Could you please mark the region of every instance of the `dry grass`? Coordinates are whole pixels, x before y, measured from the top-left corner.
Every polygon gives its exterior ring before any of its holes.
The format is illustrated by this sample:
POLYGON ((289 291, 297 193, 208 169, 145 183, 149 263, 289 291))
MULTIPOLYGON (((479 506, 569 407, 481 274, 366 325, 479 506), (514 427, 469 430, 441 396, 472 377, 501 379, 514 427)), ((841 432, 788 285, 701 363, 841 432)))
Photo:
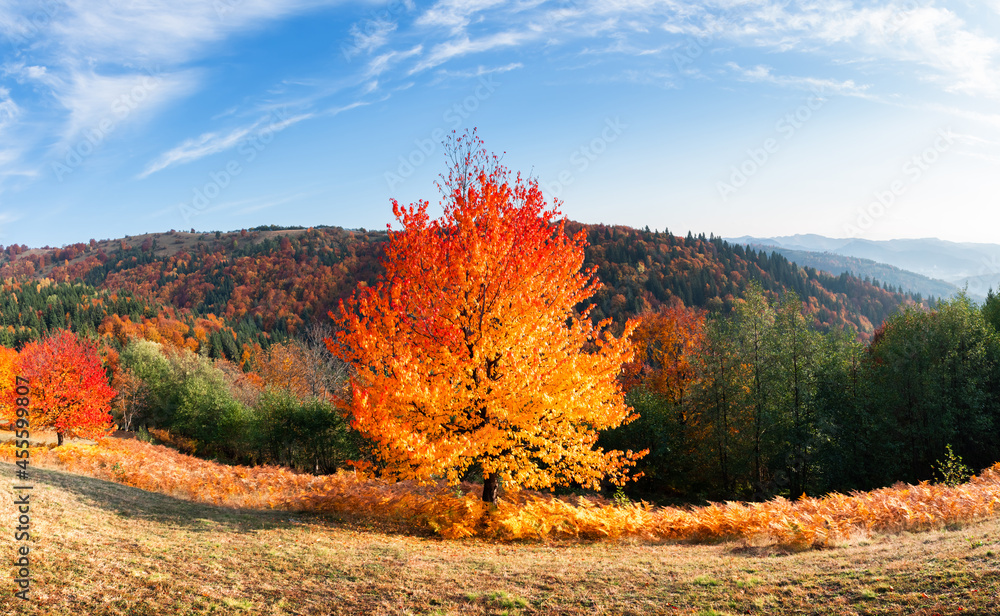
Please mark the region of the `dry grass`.
MULTIPOLYGON (((782 614, 854 615, 859 614, 1000 614, 1000 524, 991 520, 948 530, 875 536, 818 550, 799 551, 732 541, 706 545, 648 543, 643 541, 498 544, 476 539, 448 541, 404 527, 352 516, 243 510, 207 505, 65 472, 33 468, 33 599, 26 603, 12 597, 11 575, 5 572, 0 601, 0 614, 61 615, 267 614, 271 615, 386 614, 782 614)), ((13 505, 8 497, 0 511, 0 553, 12 554, 13 505)), ((0 489, 10 495, 14 466, 0 462, 0 489)))
MULTIPOLYGON (((796 548, 820 547, 869 533, 927 530, 989 518, 1000 503, 1000 464, 961 486, 901 485, 869 492, 788 501, 780 498, 764 503, 727 503, 695 508, 654 508, 641 504, 618 506, 599 498, 579 498, 572 502, 528 491, 509 494, 492 510, 478 499, 478 487, 467 483, 457 489, 442 485, 392 484, 347 472, 318 477, 275 467, 226 466, 188 456, 166 447, 130 440, 107 439, 98 445, 70 444, 56 449, 38 448, 32 456, 32 462, 198 502, 234 507, 311 512, 334 512, 395 520, 419 530, 431 530, 447 538, 477 536, 494 540, 617 539, 708 541, 739 539, 750 542, 769 542, 796 548)), ((0 459, 13 461, 13 444, 0 445, 0 459)))

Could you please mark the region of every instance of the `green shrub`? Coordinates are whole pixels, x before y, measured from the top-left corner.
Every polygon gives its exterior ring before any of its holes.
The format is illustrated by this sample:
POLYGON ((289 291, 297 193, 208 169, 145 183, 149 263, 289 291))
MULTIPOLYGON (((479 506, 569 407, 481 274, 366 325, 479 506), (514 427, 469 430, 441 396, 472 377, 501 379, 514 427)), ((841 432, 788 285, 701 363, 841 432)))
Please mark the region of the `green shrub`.
POLYGON ((288 392, 268 389, 260 397, 254 410, 256 421, 253 431, 256 448, 263 461, 284 465, 310 472, 327 473, 343 466, 348 459, 357 458, 360 454, 357 434, 349 429, 339 412, 328 403, 315 399, 299 401, 288 392))
POLYGON ((946 453, 944 459, 937 461, 934 466, 936 474, 940 477, 940 483, 953 487, 960 485, 968 481, 973 473, 971 469, 963 463, 962 458, 953 452, 951 445, 949 443, 946 447, 946 453))

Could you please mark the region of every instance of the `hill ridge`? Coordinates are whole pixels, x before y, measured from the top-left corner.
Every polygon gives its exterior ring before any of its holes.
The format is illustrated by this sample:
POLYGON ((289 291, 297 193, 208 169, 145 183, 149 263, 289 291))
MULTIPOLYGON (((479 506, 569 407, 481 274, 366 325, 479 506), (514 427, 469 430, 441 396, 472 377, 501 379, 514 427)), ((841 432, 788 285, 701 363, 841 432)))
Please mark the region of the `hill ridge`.
MULTIPOLYGON (((11 280, 47 278, 55 283, 85 283, 99 290, 126 291, 172 310, 198 317, 212 315, 226 321, 235 332, 244 331, 243 341, 261 338, 254 331, 280 336, 297 335, 313 323, 325 321, 326 315, 360 283, 374 284, 382 270, 379 258, 388 232, 325 226, 292 229, 269 226, 230 232, 183 232, 174 230, 51 248, 6 247, 0 254, 0 278, 11 280)), ((728 313, 751 280, 758 280, 769 293, 779 295, 795 290, 820 328, 853 328, 864 338, 901 305, 922 303, 923 296, 897 292, 850 275, 833 276, 809 267, 799 267, 784 257, 730 243, 717 236, 677 236, 669 232, 566 221, 567 233, 586 232, 588 241, 584 266, 596 265, 603 285, 593 298, 595 320, 610 316, 619 328, 627 318, 675 301, 728 313)))

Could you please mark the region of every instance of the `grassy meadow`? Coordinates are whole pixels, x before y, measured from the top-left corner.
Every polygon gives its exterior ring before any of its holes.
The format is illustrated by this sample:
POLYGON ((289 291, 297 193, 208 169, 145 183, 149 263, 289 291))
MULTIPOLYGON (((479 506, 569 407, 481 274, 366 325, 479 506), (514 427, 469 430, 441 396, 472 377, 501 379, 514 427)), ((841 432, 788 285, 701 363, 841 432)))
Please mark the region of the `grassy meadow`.
MULTIPOLYGON (((918 533, 880 534, 833 543, 822 549, 800 550, 735 541, 700 544, 632 540, 495 543, 478 539, 444 540, 416 527, 341 514, 314 514, 228 508, 197 503, 63 471, 32 468, 33 584, 29 602, 13 598, 12 573, 5 575, 9 588, 0 595, 0 613, 33 615, 292 614, 872 614, 995 614, 1000 612, 1000 524, 994 519, 918 533)), ((0 550, 13 556, 13 505, 2 507, 0 550)), ((0 489, 11 495, 14 465, 0 463, 0 489)))

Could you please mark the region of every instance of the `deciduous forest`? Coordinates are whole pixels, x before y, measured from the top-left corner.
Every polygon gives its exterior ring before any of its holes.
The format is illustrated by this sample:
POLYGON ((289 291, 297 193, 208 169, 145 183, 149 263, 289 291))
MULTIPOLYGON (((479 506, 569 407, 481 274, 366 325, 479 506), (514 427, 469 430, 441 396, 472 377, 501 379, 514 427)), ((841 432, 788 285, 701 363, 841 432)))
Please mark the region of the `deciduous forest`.
POLYGON ((430 221, 425 209, 394 209, 404 231, 264 227, 227 233, 170 232, 39 250, 16 245, 3 248, 0 342, 11 352, 10 369, 37 375, 48 408, 36 421, 64 435, 92 435, 112 427, 154 435, 188 452, 232 463, 278 464, 313 473, 329 473, 350 463, 390 478, 485 480, 493 502, 500 486, 613 490, 604 471, 625 467, 594 459, 580 467, 583 451, 626 452, 631 479, 617 493, 654 502, 789 498, 935 480, 947 453, 978 471, 999 460, 1000 300, 994 295, 981 307, 961 296, 950 300, 915 297, 874 281, 798 268, 783 257, 731 245, 718 238, 561 221, 532 183, 524 183, 466 143, 448 177, 451 222, 430 221), (575 396, 568 409, 624 404, 605 419, 569 414, 552 450, 541 444, 550 436, 519 434, 554 411, 562 394, 545 394, 536 415, 524 415, 548 385, 534 384, 528 370, 518 377, 530 391, 500 393, 497 375, 480 395, 479 361, 490 376, 506 361, 541 365, 531 350, 583 324, 566 357, 593 357, 604 336, 629 342, 604 367, 572 360, 551 386, 595 392, 591 403, 575 396), (452 272, 468 283, 473 262, 504 263, 502 271, 480 271, 481 291, 497 298, 531 287, 533 300, 521 308, 482 312, 500 333, 474 339, 444 313, 486 310, 484 303, 446 307, 463 285, 430 274, 452 272), (102 385, 81 375, 81 401, 49 404, 67 386, 44 383, 45 367, 55 362, 99 367, 102 385), (502 422, 511 441, 470 444, 481 420, 455 421, 471 403, 484 418, 496 404, 523 409, 502 422), (508 324, 524 334, 551 308, 554 328, 525 338, 521 359, 508 324), (573 378, 608 374, 607 392, 573 378), (472 349, 468 364, 454 363, 455 346, 472 349), (409 325, 391 315, 424 312, 435 310, 409 325), (429 364, 446 380, 426 390, 429 364), (426 469, 399 450, 428 454, 426 469), (565 262, 565 283, 551 276, 558 262, 565 262), (372 368, 389 382, 360 378, 372 368), (343 306, 366 292, 369 304, 343 306), (472 375, 467 388, 448 375, 472 375), (516 214, 521 226, 500 232, 516 214), (369 395, 399 394, 394 402, 369 395), (591 437, 573 427, 594 426, 591 437), (431 345, 413 346, 422 335, 431 345), (407 418, 405 408, 424 409, 407 418))

